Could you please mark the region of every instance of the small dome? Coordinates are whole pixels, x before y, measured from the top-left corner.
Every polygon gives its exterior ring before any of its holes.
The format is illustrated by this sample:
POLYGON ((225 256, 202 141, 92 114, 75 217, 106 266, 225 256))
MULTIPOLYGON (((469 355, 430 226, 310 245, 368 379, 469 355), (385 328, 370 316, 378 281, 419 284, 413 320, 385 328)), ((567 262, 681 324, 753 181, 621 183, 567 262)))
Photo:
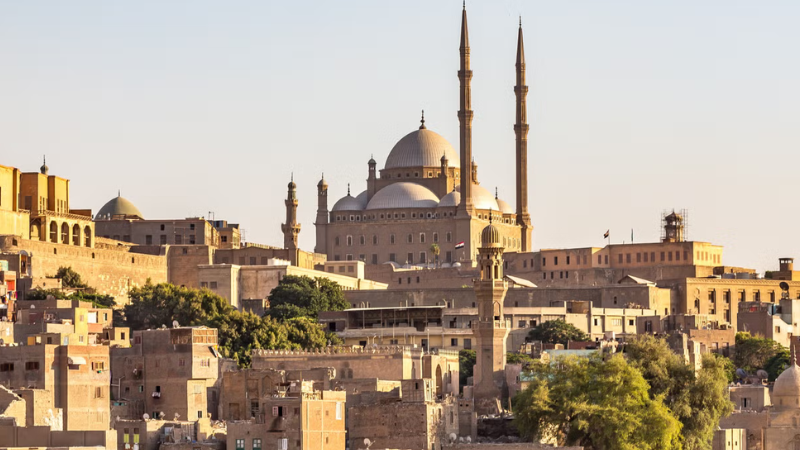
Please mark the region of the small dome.
POLYGON ((456 191, 452 191, 443 197, 442 198, 438 206, 441 207, 456 207, 460 204, 461 200, 461 196, 460 192, 456 191))
POLYGON ((317 186, 321 188, 326 188, 329 186, 324 178, 324 174, 323 176, 318 183, 317 186))
POLYGON ((106 203, 98 212, 95 218, 102 220, 110 220, 113 218, 140 219, 144 219, 143 215, 133 203, 126 199, 118 195, 118 197, 114 198, 106 203))
POLYGON ((498 206, 498 209, 504 214, 514 214, 515 212, 514 210, 508 203, 501 199, 496 199, 496 202, 498 206))
POLYGON ((800 409, 800 368, 796 363, 792 363, 775 381, 772 396, 772 404, 778 408, 782 407, 787 408, 800 409))
POLYGON ((459 168, 459 156, 449 142, 442 136, 430 130, 423 128, 410 133, 397 142, 388 156, 385 165, 384 169, 411 167, 439 167, 443 156, 447 157, 449 167, 459 168))
POLYGON ((361 206, 362 204, 362 209, 366 208, 368 202, 367 197, 367 191, 365 190, 356 196, 356 200, 358 200, 360 204, 361 206))
POLYGON ((296 185, 294 181, 293 180, 288 184, 288 188, 293 190, 296 189, 296 185))
POLYGON ((408 182, 399 182, 388 185, 376 193, 369 202, 366 209, 370 210, 375 209, 418 208, 432 208, 437 206, 439 202, 438 197, 429 189, 419 184, 408 182))
POLYGON ((498 228, 491 223, 483 229, 481 235, 482 247, 501 247, 501 236, 498 228))
POLYGON ((359 211, 363 210, 363 206, 361 202, 357 199, 348 194, 348 195, 342 198, 335 203, 331 211, 359 211))

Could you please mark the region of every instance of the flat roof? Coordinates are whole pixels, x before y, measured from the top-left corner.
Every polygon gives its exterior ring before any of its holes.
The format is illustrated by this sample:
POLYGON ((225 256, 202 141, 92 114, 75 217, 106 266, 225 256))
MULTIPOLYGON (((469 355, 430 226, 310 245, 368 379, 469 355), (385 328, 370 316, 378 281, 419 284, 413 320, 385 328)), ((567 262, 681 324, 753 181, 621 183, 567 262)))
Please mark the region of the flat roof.
MULTIPOLYGON (((419 309, 443 309, 446 307, 443 305, 431 305, 427 306, 401 306, 393 307, 357 308, 349 308, 340 312, 349 312, 368 311, 391 310, 396 310, 419 309)), ((329 312, 334 312, 333 310, 329 312)))

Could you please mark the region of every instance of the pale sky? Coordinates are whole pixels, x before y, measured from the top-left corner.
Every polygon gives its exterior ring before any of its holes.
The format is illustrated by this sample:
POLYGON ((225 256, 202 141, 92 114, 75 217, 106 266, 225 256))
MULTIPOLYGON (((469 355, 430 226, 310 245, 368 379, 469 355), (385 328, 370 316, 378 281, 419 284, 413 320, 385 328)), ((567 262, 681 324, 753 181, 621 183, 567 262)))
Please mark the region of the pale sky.
MULTIPOLYGON (((209 215, 241 224, 249 241, 280 246, 286 187, 292 171, 298 186, 301 247, 313 250, 316 185, 323 170, 330 185, 330 207, 351 182, 355 194, 364 189, 369 155, 374 154, 380 169, 395 142, 418 127, 420 109, 425 109, 427 127, 443 135, 458 150, 458 48, 461 1, 145 1, 0 1, 0 163, 35 172, 45 153, 52 173, 71 179, 71 207, 97 210, 119 190, 150 219, 209 215)), ((674 0, 667 2, 623 0, 476 1, 468 1, 473 76, 474 151, 481 184, 514 205, 514 62, 518 16, 523 18, 529 90, 529 172, 534 248, 602 246, 604 231, 610 228, 613 242, 629 241, 632 227, 636 242, 656 241, 663 209, 689 209, 689 239, 725 245, 724 264, 772 270, 781 256, 800 257, 795 202, 800 143, 800 26, 800 1, 674 0)))

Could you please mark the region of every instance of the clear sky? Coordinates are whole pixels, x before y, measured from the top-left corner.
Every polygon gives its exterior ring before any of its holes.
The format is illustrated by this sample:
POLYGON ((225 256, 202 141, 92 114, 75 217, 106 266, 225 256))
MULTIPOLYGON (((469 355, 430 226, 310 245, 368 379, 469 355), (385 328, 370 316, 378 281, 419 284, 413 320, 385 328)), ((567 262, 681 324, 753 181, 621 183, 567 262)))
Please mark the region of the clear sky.
MULTIPOLYGON (((425 109, 428 128, 440 133, 458 149, 458 47, 461 1, 149 1, 0 1, 0 164, 36 171, 45 153, 52 173, 71 179, 72 207, 98 209, 120 189, 149 219, 209 215, 243 225, 248 241, 280 245, 286 186, 292 171, 299 188, 302 248, 313 249, 317 183, 323 170, 330 185, 330 207, 352 182, 354 194, 364 189, 370 154, 382 165, 395 142, 418 126, 420 109, 425 109)), ((535 248, 603 246, 603 233, 610 228, 613 242, 629 241, 632 228, 637 242, 657 240, 662 210, 687 207, 690 217, 689 238, 725 245, 725 264, 774 270, 779 256, 800 257, 796 201, 800 140, 800 26, 800 3, 795 0, 673 0, 666 2, 627 0, 471 1, 468 5, 473 72, 474 148, 481 184, 514 205, 514 62, 518 16, 523 18, 529 87, 529 184, 535 248)))

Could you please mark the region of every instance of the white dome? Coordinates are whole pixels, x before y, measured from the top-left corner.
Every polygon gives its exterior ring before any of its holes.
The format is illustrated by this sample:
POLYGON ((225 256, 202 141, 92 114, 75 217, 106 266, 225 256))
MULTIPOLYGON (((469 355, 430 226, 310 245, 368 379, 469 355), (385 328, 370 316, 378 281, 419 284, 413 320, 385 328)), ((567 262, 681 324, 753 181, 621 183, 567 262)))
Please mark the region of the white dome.
POLYGON ((504 214, 513 214, 516 212, 515 211, 508 203, 501 199, 496 199, 496 202, 498 206, 500 211, 504 214))
MULTIPOLYGON (((473 205, 475 209, 499 211, 500 209, 495 198, 488 190, 477 184, 472 184, 472 195, 473 205)), ((460 185, 456 188, 460 195, 460 185)))
POLYGON ((448 160, 448 166, 456 169, 460 166, 458 154, 447 140, 435 132, 425 129, 419 129, 408 134, 395 144, 387 158, 384 169, 411 167, 440 167, 443 154, 448 160))
POLYGON ((388 185, 376 193, 372 198, 366 208, 367 210, 382 209, 415 208, 431 208, 436 207, 439 202, 438 197, 429 189, 419 184, 408 182, 399 182, 388 185))
POLYGON ((461 197, 460 192, 456 191, 452 191, 443 197, 442 198, 438 206, 441 207, 457 207, 461 201, 461 197))
POLYGON ((775 381, 772 394, 772 404, 778 408, 785 408, 800 409, 800 368, 793 362, 785 371, 781 373, 775 381))
POLYGON ((357 199, 349 195, 347 195, 336 202, 333 207, 331 211, 359 211, 363 209, 361 202, 357 199))

